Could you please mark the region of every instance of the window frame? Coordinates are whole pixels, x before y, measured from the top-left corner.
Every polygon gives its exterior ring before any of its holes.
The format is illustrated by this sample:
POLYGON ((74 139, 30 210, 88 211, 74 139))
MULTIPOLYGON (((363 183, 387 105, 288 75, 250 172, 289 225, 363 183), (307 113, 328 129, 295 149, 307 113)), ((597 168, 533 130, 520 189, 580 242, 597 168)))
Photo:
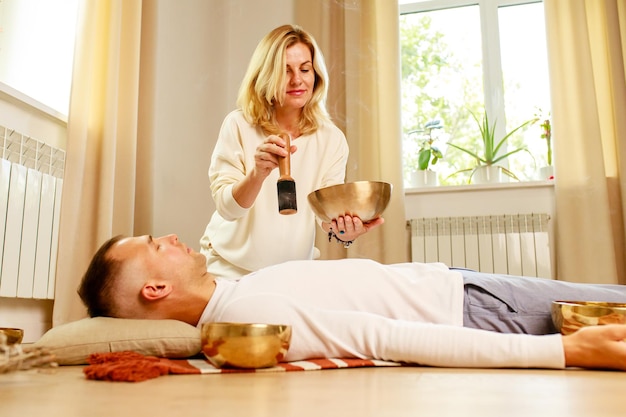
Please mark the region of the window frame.
MULTIPOLYGON (((407 0, 399 0, 399 15, 414 13, 435 11, 453 8, 479 5, 481 39, 482 43, 483 93, 485 110, 492 120, 506 120, 505 116, 503 74, 501 56, 498 10, 499 7, 513 6, 537 3, 543 3, 543 0, 426 0, 414 2, 407 0)), ((496 136, 501 137, 506 134, 506 125, 502 123, 496 125, 496 136)), ((508 161, 504 161, 504 165, 508 165, 508 161)))
POLYGON ((0 61, 0 93, 28 106, 38 110, 66 124, 68 119, 73 63, 77 32, 77 23, 81 0, 0 0, 0 61), (56 86, 51 94, 48 85, 56 86), (38 42, 45 37, 47 43, 38 42), (68 88, 62 92, 60 87, 68 88), (65 29, 54 31, 58 27, 65 29))

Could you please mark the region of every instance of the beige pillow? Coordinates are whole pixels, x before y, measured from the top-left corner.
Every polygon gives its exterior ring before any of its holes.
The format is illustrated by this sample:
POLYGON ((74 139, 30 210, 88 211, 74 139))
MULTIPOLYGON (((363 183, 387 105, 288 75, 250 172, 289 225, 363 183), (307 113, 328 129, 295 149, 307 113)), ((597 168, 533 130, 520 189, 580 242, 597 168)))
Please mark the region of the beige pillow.
POLYGON ((56 356, 57 362, 61 365, 73 365, 86 364, 88 356, 93 353, 103 353, 129 350, 144 354, 168 358, 185 358, 197 355, 201 349, 201 336, 200 329, 184 322, 175 320, 148 320, 122 319, 103 317, 83 319, 54 327, 44 334, 34 345, 48 350, 56 356))

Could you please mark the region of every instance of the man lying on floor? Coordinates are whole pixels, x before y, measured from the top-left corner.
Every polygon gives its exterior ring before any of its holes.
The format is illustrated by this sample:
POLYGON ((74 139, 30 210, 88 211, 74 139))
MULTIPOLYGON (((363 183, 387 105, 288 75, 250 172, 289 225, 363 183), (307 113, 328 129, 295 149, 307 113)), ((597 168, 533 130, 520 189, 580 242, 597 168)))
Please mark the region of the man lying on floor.
POLYGON ((206 322, 237 322, 290 324, 293 328, 291 345, 286 357, 287 361, 326 357, 349 358, 367 358, 445 367, 484 367, 563 368, 567 366, 626 370, 626 325, 609 325, 586 327, 566 337, 558 334, 552 324, 550 310, 552 300, 597 300, 611 302, 626 302, 626 286, 579 284, 544 279, 493 275, 463 270, 452 270, 442 264, 409 263, 386 265, 364 259, 293 261, 265 268, 234 281, 216 279, 206 271, 205 258, 179 241, 175 234, 162 237, 115 237, 104 243, 92 260, 78 291, 91 316, 144 319, 177 319, 198 326, 206 322))

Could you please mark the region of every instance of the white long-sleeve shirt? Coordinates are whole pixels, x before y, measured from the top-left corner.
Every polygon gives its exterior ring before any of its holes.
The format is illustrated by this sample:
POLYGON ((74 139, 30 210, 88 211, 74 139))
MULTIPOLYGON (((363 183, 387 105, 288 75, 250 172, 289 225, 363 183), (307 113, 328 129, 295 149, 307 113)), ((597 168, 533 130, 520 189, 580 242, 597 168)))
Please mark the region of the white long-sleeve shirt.
MULTIPOLYGON (((313 259, 316 253, 314 246, 316 226, 316 218, 307 201, 307 195, 316 189, 344 182, 348 153, 347 141, 342 131, 333 124, 324 124, 316 132, 296 138, 292 143, 298 150, 291 155, 291 175, 296 183, 297 213, 292 215, 281 215, 278 211, 277 182, 280 170, 275 169, 265 180, 254 204, 249 208, 240 207, 232 195, 233 186, 244 178, 247 172, 255 167, 254 155, 257 147, 267 138, 261 129, 246 122, 241 111, 237 110, 230 113, 224 120, 212 157, 209 172, 212 194, 216 208, 201 240, 201 251, 208 259, 209 271, 215 275, 232 278, 228 267, 220 269, 221 262, 211 265, 210 258, 216 255, 245 272, 254 271, 266 266, 296 259, 313 259)), ((237 271, 236 277, 241 276, 241 271, 237 271)))
POLYGON ((292 341, 286 357, 288 361, 325 357, 347 357, 370 358, 435 366, 460 367, 520 367, 563 368, 565 364, 561 335, 536 336, 516 334, 505 334, 462 327, 463 321, 463 278, 459 272, 449 270, 445 265, 412 263, 385 265, 366 259, 346 259, 338 261, 293 261, 265 268, 236 281, 217 280, 216 289, 199 322, 238 322, 288 324, 292 326, 292 341))

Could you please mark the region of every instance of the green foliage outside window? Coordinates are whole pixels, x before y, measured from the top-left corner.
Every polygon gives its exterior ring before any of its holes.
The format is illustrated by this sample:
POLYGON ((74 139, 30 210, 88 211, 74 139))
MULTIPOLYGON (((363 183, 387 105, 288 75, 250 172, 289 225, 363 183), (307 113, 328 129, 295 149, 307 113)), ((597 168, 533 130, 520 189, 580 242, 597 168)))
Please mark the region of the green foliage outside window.
MULTIPOLYGON (((472 114, 481 114, 485 108, 485 95, 493 93, 483 91, 483 70, 479 5, 405 14, 400 16, 402 118, 404 171, 407 179, 412 170, 420 167, 420 155, 422 155, 422 168, 427 156, 423 147, 425 126, 431 121, 440 120, 443 127, 438 131, 435 140, 430 142, 442 154, 434 168, 431 158, 429 167, 437 172, 439 185, 456 185, 467 184, 471 174, 467 167, 476 167, 477 161, 472 152, 482 147, 483 136, 472 114), (454 21, 463 21, 462 27, 450 27, 454 21), (463 174, 451 175, 458 172, 463 174)), ((539 133, 539 122, 532 129, 524 122, 532 115, 525 114, 527 107, 515 106, 524 93, 524 88, 512 77, 510 82, 506 82, 504 88, 509 106, 505 111, 507 120, 498 120, 498 128, 504 130, 509 125, 509 132, 513 134, 515 126, 525 125, 525 129, 519 129, 515 135, 509 135, 505 132, 497 135, 507 138, 498 155, 507 155, 500 163, 514 178, 518 176, 520 180, 532 180, 538 165, 544 165, 544 152, 534 158, 535 147, 525 136, 544 138, 549 148, 549 125, 542 124, 543 131, 539 133), (527 148, 529 152, 517 152, 527 148)), ((551 148, 547 158, 551 164, 551 148)))
MULTIPOLYGON (((437 167, 440 183, 449 185, 465 183, 462 177, 446 179, 448 175, 461 169, 471 162, 470 156, 465 156, 459 151, 445 145, 452 138, 461 146, 470 146, 473 126, 468 118, 468 110, 479 110, 482 106, 482 82, 467 79, 468 70, 467 64, 457 59, 451 52, 442 33, 435 31, 431 26, 431 18, 425 15, 418 19, 411 17, 411 25, 407 21, 407 16, 401 16, 400 35, 401 47, 403 108, 402 112, 405 150, 403 149, 405 172, 415 169, 418 158, 419 146, 415 144, 414 132, 422 131, 429 121, 440 120, 444 127, 438 138, 438 150, 446 161, 437 167), (446 90, 440 86, 451 83, 457 86, 455 98, 438 93, 446 90)), ((473 71, 478 77, 481 73, 479 68, 473 71)), ((477 137, 477 131, 472 134, 477 137)))

